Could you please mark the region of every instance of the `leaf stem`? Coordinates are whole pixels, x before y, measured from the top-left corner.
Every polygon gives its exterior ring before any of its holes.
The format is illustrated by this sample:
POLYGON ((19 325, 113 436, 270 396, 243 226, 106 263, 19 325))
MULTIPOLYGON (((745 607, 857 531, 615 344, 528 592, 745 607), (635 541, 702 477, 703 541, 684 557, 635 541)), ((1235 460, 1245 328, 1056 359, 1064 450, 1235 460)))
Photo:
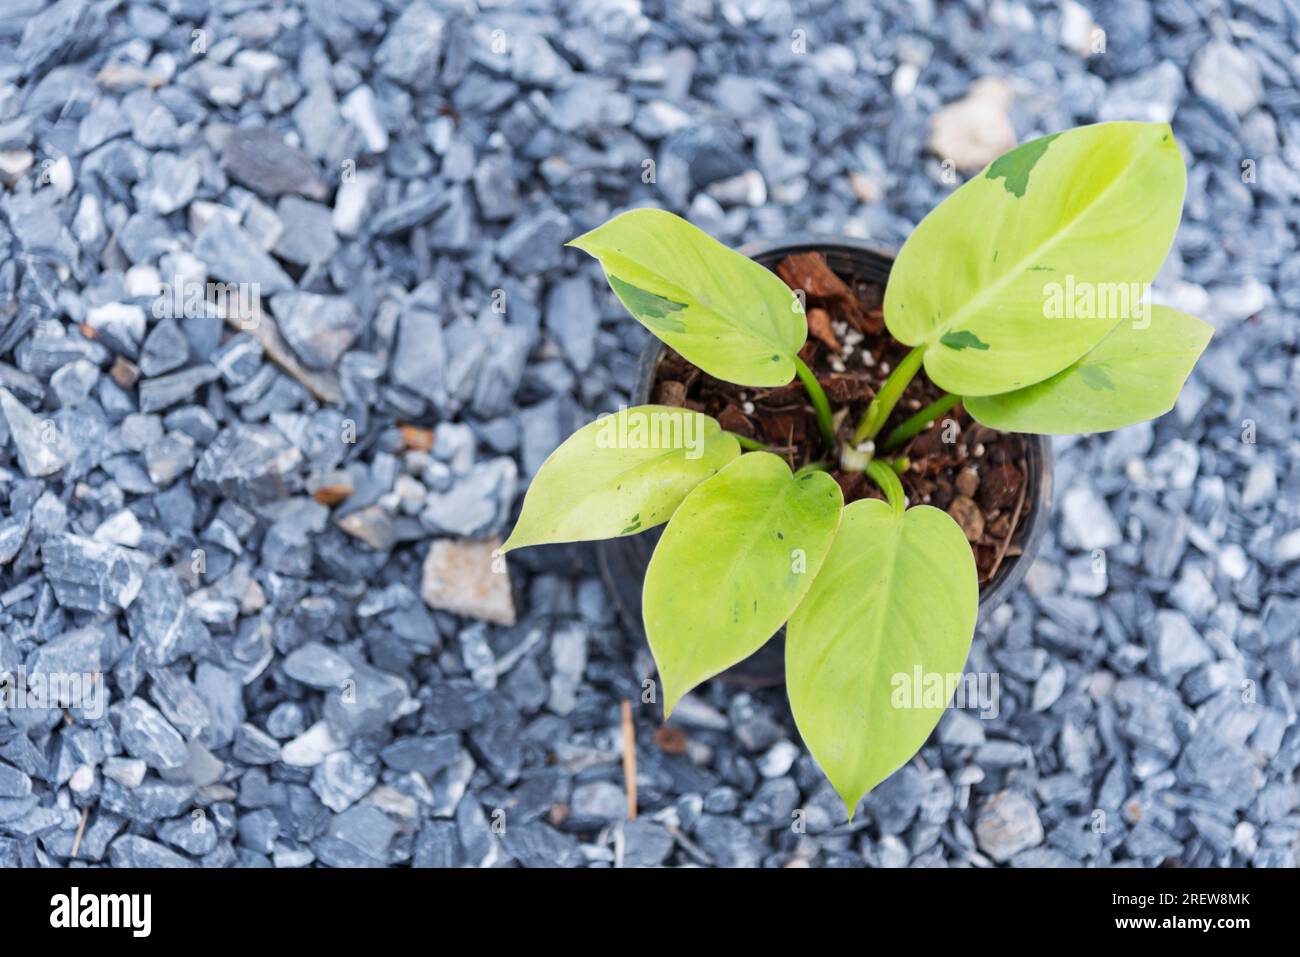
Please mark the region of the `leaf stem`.
POLYGON ((853 435, 853 444, 859 444, 868 439, 874 439, 886 422, 904 391, 921 367, 925 350, 925 346, 917 346, 911 350, 897 366, 893 369, 880 391, 871 402, 861 418, 853 435))
POLYGON ((918 434, 961 401, 961 396, 953 394, 946 394, 939 399, 924 407, 891 431, 883 443, 882 450, 889 451, 903 444, 918 434))
POLYGON ((754 439, 741 435, 737 433, 728 431, 727 433, 736 439, 740 447, 747 451, 771 451, 769 446, 754 439))
POLYGON ((835 446, 835 436, 831 408, 827 397, 812 371, 796 353, 793 358, 797 374, 809 395, 816 413, 817 421, 826 452, 832 452, 835 446))
POLYGON ((896 514, 901 516, 905 509, 905 494, 898 476, 890 464, 878 459, 874 459, 867 464, 866 473, 877 485, 884 494, 886 499, 896 514))
POLYGON ((841 470, 848 472, 865 472, 867 463, 871 461, 875 452, 874 443, 868 442, 859 447, 846 444, 841 447, 839 466, 841 470))

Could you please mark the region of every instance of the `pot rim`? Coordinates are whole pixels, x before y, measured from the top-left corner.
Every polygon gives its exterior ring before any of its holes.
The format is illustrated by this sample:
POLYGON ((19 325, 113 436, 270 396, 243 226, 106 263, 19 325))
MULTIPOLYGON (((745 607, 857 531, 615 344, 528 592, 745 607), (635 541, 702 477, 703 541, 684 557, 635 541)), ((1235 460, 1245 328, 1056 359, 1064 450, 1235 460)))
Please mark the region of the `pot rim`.
MULTIPOLYGON (((1022 517, 1021 554, 1003 562, 988 587, 981 587, 978 607, 980 615, 986 615, 1005 602, 1023 581, 1042 544, 1049 523, 1052 504, 1054 458, 1050 435, 1019 433, 1024 437, 1027 480, 1031 482, 1033 503, 1028 513, 1022 517)), ((812 233, 797 233, 785 240, 758 240, 742 245, 738 251, 770 268, 775 264, 763 261, 801 252, 842 252, 856 258, 874 259, 887 278, 897 253, 888 247, 857 237, 812 233)), ((632 397, 634 405, 649 403, 659 361, 667 347, 662 341, 651 335, 639 357, 636 390, 632 397)), ((606 562, 601 561, 601 572, 608 590, 613 590, 606 562)), ((601 542, 602 554, 612 542, 601 542)))
POLYGON ((737 251, 750 258, 757 260, 779 254, 787 255, 810 251, 821 252, 830 247, 836 247, 877 256, 892 263, 898 252, 890 247, 864 238, 815 232, 797 232, 786 240, 760 239, 742 245, 737 251))

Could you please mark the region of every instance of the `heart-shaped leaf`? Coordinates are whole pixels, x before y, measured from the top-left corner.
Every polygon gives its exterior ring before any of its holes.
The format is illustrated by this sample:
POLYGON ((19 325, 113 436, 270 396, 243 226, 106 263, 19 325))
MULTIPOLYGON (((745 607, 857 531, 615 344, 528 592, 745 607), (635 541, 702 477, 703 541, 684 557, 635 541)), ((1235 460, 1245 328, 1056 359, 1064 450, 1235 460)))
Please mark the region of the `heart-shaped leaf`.
POLYGON ((1184 162, 1168 124, 1117 122, 1082 127, 1029 142, 1000 157, 926 216, 904 245, 891 271, 884 303, 884 317, 891 334, 908 345, 926 345, 924 364, 928 376, 944 390, 969 397, 1015 390, 1055 375, 1100 342, 1121 319, 1129 318, 1165 258, 1180 219, 1186 178, 1184 162))
POLYGON ((800 302, 776 274, 723 245, 681 218, 659 209, 637 209, 622 214, 569 243, 598 259, 612 288, 625 307, 657 337, 708 374, 733 383, 758 387, 779 386, 790 382, 795 374, 794 358, 807 337, 807 322, 800 302))
POLYGON ((1163 415, 1172 408, 1185 380, 1211 338, 1213 328, 1201 320, 1168 307, 1152 305, 1148 323, 1122 322, 1097 346, 1065 370, 1039 383, 1009 393, 965 399, 965 407, 976 420, 994 429, 1026 433, 1069 434, 1112 430, 1163 415))
POLYGON ((663 686, 665 717, 686 692, 758 650, 784 623, 808 590, 830 547, 841 512, 842 495, 838 484, 825 472, 811 472, 795 478, 784 461, 770 453, 743 454, 690 493, 670 521, 650 561, 643 589, 643 613, 646 632, 663 686))
POLYGON ((575 432, 546 459, 528 489, 520 518, 501 551, 537 544, 602 539, 638 533, 666 522, 691 490, 740 454, 736 437, 722 431, 717 421, 701 413, 675 407, 648 405, 629 408, 600 418, 575 432))
POLYGON ((971 549, 959 525, 944 512, 924 504, 898 513, 883 501, 859 500, 846 507, 833 545, 809 593, 789 620, 786 642, 786 687, 796 723, 807 747, 844 801, 850 819, 861 797, 909 760, 924 742, 945 709, 924 697, 896 696, 900 680, 911 681, 919 668, 921 675, 958 675, 962 671, 972 638, 978 606, 977 573, 971 549))

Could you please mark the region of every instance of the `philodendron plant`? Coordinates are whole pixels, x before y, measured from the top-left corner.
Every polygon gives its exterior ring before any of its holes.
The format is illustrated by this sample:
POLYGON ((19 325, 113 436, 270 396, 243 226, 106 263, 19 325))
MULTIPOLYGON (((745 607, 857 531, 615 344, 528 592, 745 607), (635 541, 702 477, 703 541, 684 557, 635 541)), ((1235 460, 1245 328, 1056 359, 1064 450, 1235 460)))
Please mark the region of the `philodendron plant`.
POLYGON ((785 460, 688 409, 650 405, 623 409, 579 429, 545 461, 527 492, 521 516, 504 548, 625 536, 668 523, 645 574, 643 620, 663 689, 665 718, 688 691, 755 652, 784 624, 788 698, 803 740, 852 813, 862 796, 912 757, 939 720, 947 701, 895 701, 898 675, 960 675, 973 637, 980 588, 971 547, 955 519, 928 504, 908 507, 891 451, 938 420, 959 401, 978 422, 1003 431, 1068 434, 1117 428, 1167 413, 1212 331, 1204 322, 1146 299, 1179 223, 1185 186, 1184 161, 1167 124, 1106 123, 1042 137, 1008 152, 954 192, 922 221, 895 259, 882 308, 889 333, 912 350, 891 372, 856 424, 836 412, 800 354, 809 332, 801 300, 777 276, 667 212, 646 208, 625 213, 570 243, 597 258, 622 305, 657 337, 710 376, 746 387, 778 387, 800 378, 819 424, 823 458, 792 473, 785 460), (878 438, 905 388, 921 368, 946 395, 878 438), (840 488, 826 468, 864 471, 884 495, 844 505, 840 488))

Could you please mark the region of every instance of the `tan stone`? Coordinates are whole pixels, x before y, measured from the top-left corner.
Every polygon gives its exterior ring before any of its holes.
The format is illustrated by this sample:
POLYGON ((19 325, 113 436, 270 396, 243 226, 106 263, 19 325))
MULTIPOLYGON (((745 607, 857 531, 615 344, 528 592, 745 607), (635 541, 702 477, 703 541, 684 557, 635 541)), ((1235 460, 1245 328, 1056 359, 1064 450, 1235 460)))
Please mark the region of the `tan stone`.
POLYGON ((978 542, 984 534, 984 516, 978 505, 970 498, 964 495, 954 497, 948 509, 948 513, 961 527, 969 542, 978 542))
POLYGON ((1003 79, 987 77, 974 82, 967 96, 944 107, 932 117, 929 148, 942 160, 950 161, 963 173, 978 170, 1018 144, 1016 134, 1009 115, 1013 94, 1010 86, 1003 79))
POLYGON ((392 516, 380 506, 373 505, 350 513, 337 520, 336 524, 345 532, 365 542, 375 549, 383 551, 393 547, 396 529, 392 516))
POLYGON ((494 553, 500 548, 501 539, 493 538, 485 541, 442 539, 433 541, 422 568, 421 597, 430 607, 502 625, 513 625, 517 619, 504 557, 494 558, 494 553))

